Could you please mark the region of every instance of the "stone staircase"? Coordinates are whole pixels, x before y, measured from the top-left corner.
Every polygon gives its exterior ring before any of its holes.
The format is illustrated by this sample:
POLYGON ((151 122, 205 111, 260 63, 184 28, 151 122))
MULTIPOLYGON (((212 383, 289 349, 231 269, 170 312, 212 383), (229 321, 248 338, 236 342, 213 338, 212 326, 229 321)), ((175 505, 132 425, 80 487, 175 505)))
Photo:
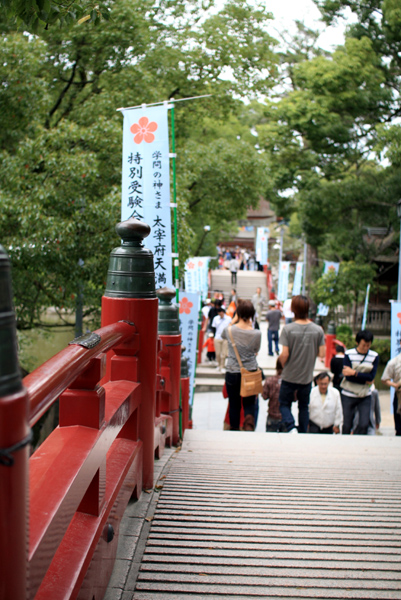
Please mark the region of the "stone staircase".
POLYGON ((232 287, 236 289, 238 298, 243 299, 251 299, 255 293, 257 287, 260 287, 262 291, 262 295, 268 300, 268 290, 266 286, 267 278, 265 272, 255 271, 238 271, 237 276, 237 284, 231 284, 231 274, 229 270, 223 269, 211 271, 211 278, 210 293, 212 297, 214 292, 218 291, 223 293, 226 303, 228 302, 232 287))

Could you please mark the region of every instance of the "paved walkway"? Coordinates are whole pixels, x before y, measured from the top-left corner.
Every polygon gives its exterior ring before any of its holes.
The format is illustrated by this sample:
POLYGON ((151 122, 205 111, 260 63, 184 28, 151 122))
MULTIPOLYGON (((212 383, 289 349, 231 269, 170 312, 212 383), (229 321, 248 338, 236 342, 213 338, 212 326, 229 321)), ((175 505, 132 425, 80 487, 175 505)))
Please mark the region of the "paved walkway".
POLYGON ((401 439, 396 437, 326 436, 187 431, 182 449, 173 460, 157 505, 151 515, 151 527, 135 586, 121 597, 136 600, 241 599, 262 598, 328 598, 401 599, 401 439))

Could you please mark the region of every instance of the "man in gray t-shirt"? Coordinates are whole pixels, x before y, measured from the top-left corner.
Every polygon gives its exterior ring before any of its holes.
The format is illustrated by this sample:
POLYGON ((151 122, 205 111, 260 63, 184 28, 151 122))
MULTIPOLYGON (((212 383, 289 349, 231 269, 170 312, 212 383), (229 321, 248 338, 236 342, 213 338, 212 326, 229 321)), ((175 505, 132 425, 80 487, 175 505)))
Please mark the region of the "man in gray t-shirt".
POLYGON ((275 350, 278 356, 279 354, 279 332, 280 322, 282 314, 280 310, 276 308, 276 304, 274 300, 270 300, 269 303, 269 309, 266 315, 266 319, 268 323, 268 350, 269 356, 273 356, 273 340, 275 343, 275 350))
POLYGON ((313 378, 313 372, 317 356, 319 355, 319 348, 325 345, 324 334, 322 328, 311 322, 307 324, 300 324, 294 321, 283 328, 280 338, 281 345, 288 348, 289 354, 288 359, 285 364, 282 375, 282 379, 290 382, 304 385, 310 383, 313 378))
POLYGON ((281 333, 280 342, 282 349, 279 359, 283 366, 282 379, 279 400, 283 423, 289 433, 306 433, 309 421, 309 398, 314 367, 317 355, 322 359, 325 354, 325 342, 323 329, 308 319, 309 300, 304 296, 299 295, 293 297, 291 306, 295 319, 292 323, 285 325, 281 333), (299 425, 297 431, 291 409, 291 405, 295 398, 295 394, 298 402, 299 412, 299 425))

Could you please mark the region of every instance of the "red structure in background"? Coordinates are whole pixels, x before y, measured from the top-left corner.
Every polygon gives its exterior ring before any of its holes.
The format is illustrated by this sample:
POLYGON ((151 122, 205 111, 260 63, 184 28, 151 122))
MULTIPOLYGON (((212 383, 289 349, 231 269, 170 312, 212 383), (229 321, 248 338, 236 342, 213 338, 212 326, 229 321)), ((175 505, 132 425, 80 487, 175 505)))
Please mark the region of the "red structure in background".
POLYGON ((325 362, 325 367, 330 368, 331 359, 335 356, 336 352, 336 345, 343 347, 344 351, 346 348, 342 341, 336 339, 335 334, 331 334, 327 333, 329 334, 325 334, 325 343, 326 347, 325 362))
MULTIPOLYGON (((173 415, 179 415, 181 368, 180 336, 158 336, 158 301, 154 292, 153 256, 142 246, 141 241, 151 229, 132 219, 120 225, 123 239, 122 248, 113 250, 105 295, 102 301, 102 328, 78 339, 27 377, 21 385, 16 354, 15 318, 12 312, 11 293, 0 295, 0 333, 12 342, 3 349, 0 370, 0 597, 9 600, 65 600, 74 598, 100 600, 103 596, 114 565, 121 517, 132 494, 139 496, 143 487, 152 488, 155 447, 155 428, 160 432, 157 453, 162 453, 171 423, 174 442, 180 441, 173 415), (59 425, 29 459, 29 428, 51 407, 60 398, 59 425), (157 396, 162 389, 169 398, 161 401, 157 412, 157 396)), ((8 276, 9 264, 0 248, 0 285, 8 276)), ((187 385, 184 376, 182 396, 185 400, 183 423, 187 426, 188 418, 187 385)))

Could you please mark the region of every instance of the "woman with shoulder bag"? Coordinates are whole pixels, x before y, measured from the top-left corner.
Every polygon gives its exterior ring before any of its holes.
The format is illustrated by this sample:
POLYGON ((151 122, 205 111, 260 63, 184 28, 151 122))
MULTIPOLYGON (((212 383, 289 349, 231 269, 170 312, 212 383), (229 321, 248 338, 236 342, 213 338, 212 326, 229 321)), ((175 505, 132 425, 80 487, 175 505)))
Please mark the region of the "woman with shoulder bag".
MULTIPOLYGON (((261 331, 253 329, 252 322, 255 312, 254 306, 250 300, 238 301, 237 312, 237 322, 227 327, 222 333, 222 338, 228 340, 228 357, 226 367, 225 379, 229 402, 230 430, 239 430, 240 423, 241 401, 241 367, 250 371, 258 371, 256 356, 261 346, 261 331)), ((255 430, 254 412, 257 396, 253 395, 242 398, 242 403, 244 410, 244 429, 255 430)))

